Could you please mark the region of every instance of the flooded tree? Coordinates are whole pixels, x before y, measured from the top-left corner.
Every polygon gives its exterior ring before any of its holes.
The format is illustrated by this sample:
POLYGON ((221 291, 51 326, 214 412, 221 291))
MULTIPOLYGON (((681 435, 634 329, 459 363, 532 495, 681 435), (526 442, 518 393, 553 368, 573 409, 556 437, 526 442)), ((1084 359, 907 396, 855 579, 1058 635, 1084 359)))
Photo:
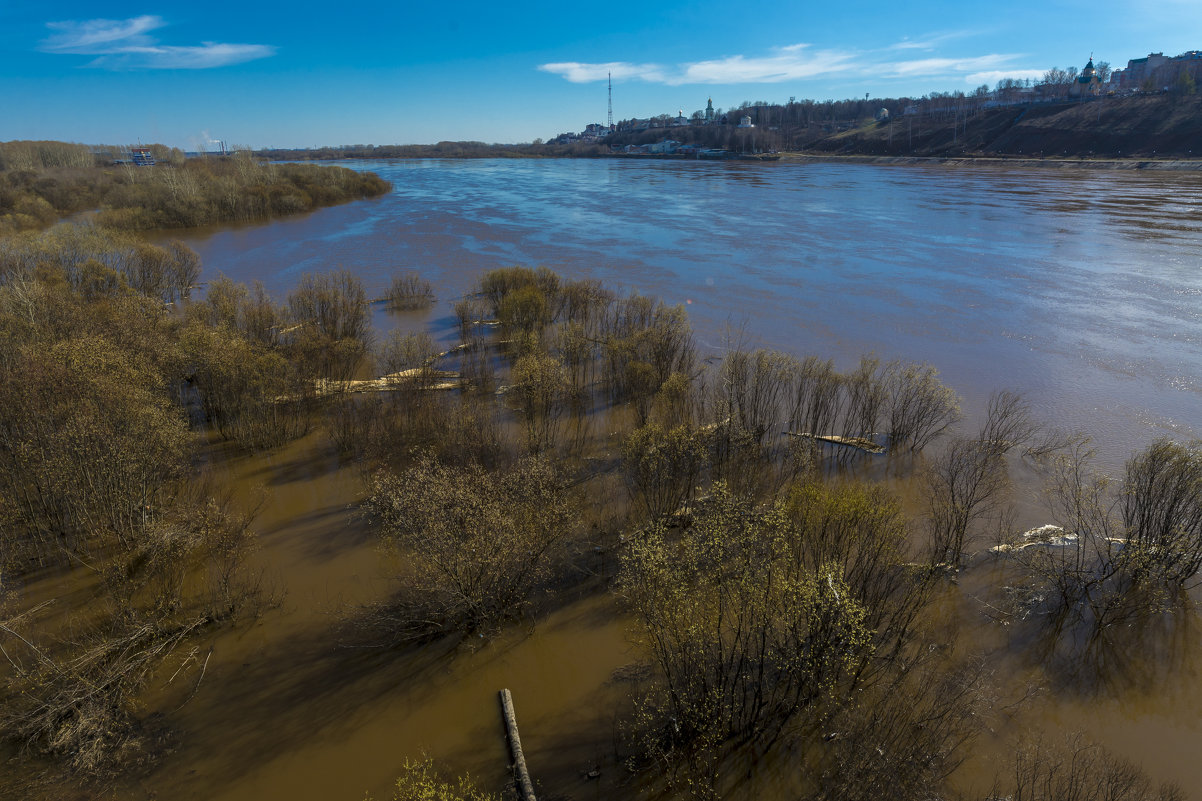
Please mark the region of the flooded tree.
POLYGON ((954 438, 933 461, 924 475, 927 488, 927 524, 933 562, 958 566, 977 524, 1001 511, 1008 498, 1010 479, 1005 458, 1007 454, 1032 440, 1039 430, 1031 418, 1029 407, 1020 394, 1004 391, 991 395, 984 423, 975 438, 954 438))
POLYGON ((428 456, 400 472, 376 474, 364 506, 372 517, 384 542, 397 549, 402 559, 397 602, 391 609, 382 611, 392 636, 399 640, 421 638, 452 631, 469 632, 491 630, 505 620, 519 615, 532 601, 533 592, 552 576, 555 562, 554 546, 566 536, 572 523, 571 510, 564 487, 549 463, 531 458, 503 471, 489 471, 477 465, 452 467, 428 456))
POLYGON ((784 738, 815 738, 822 723, 860 690, 884 680, 909 637, 913 620, 924 601, 924 581, 898 563, 905 531, 896 507, 875 508, 874 500, 852 485, 829 493, 820 484, 806 488, 790 503, 761 507, 718 484, 689 527, 675 534, 661 524, 634 538, 623 558, 620 591, 639 623, 640 640, 656 671, 650 690, 640 703, 634 726, 639 754, 662 767, 670 781, 697 797, 717 797, 736 753, 762 754, 784 738), (855 533, 853 544, 842 543, 840 534, 855 533))

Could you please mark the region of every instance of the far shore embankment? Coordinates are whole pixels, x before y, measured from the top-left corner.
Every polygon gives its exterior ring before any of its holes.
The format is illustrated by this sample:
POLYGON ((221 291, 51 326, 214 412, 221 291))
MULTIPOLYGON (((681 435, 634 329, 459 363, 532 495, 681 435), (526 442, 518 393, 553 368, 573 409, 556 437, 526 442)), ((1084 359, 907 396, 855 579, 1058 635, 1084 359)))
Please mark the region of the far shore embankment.
POLYGON ((780 162, 805 163, 835 163, 911 166, 976 167, 985 166, 1031 168, 1109 170, 1149 170, 1179 172, 1202 171, 1202 159, 1080 158, 1038 158, 983 156, 898 156, 789 152, 780 154, 780 162))

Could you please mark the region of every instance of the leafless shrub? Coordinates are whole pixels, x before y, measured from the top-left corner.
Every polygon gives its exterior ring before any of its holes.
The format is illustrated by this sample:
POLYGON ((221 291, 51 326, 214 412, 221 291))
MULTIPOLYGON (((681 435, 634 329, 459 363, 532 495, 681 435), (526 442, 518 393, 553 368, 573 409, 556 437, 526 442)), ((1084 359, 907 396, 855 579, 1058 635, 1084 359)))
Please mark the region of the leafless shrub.
POLYGON ((927 509, 927 523, 933 562, 959 566, 975 526, 983 520, 1001 512, 1009 497, 1010 481, 1005 455, 1031 440, 1039 432, 1039 426, 1031 419, 1029 407, 1021 395, 1005 391, 991 395, 983 426, 975 439, 955 438, 933 461, 925 473, 927 509))
POLYGON ((513 290, 504 296, 497 311, 503 337, 511 343, 510 351, 519 354, 541 347, 543 334, 546 328, 551 323, 552 310, 548 298, 538 286, 532 283, 513 290))
POLYGON ((1183 588, 1193 582, 1202 564, 1202 442, 1185 445, 1159 438, 1143 452, 1126 463, 1121 502, 1121 512, 1126 540, 1123 557, 1130 559, 1137 554, 1148 557, 1148 579, 1183 588))
POLYGON ((1050 745, 1038 740, 1023 743, 1015 755, 1013 773, 1008 781, 1000 781, 1005 797, 1015 801, 1100 801, 1183 801, 1186 796, 1179 786, 1165 783, 1156 788, 1146 773, 1133 763, 1115 756, 1100 746, 1086 742, 1080 735, 1066 737, 1062 744, 1050 745))
POLYGON ((834 369, 833 362, 820 360, 811 356, 801 361, 795 374, 794 396, 790 417, 790 427, 794 432, 823 435, 834 430, 834 424, 839 412, 839 401, 842 379, 834 369))
POLYGON ((748 352, 737 349, 727 353, 722 361, 714 387, 716 396, 713 404, 716 410, 715 415, 729 420, 731 432, 746 432, 754 442, 762 445, 773 431, 780 427, 786 416, 783 406, 787 390, 793 382, 796 365, 794 358, 782 353, 762 350, 748 352))
POLYGON ((590 280, 564 281, 560 289, 560 295, 562 299, 562 316, 565 323, 575 323, 581 326, 586 335, 596 339, 597 328, 609 305, 614 299, 613 293, 603 287, 599 281, 590 280))
POLYGON ((175 481, 183 475, 189 449, 183 416, 170 404, 161 381, 151 366, 102 340, 60 342, 44 353, 25 350, 18 358, 18 370, 0 374, 0 503, 9 518, 3 532, 5 549, 44 561, 60 549, 84 558, 114 542, 136 542, 148 522, 148 510, 170 503, 175 481))
POLYGON ((1022 548, 1016 560, 1019 574, 1013 584, 1027 588, 1016 596, 1018 616, 1038 610, 1051 627, 1046 640, 1048 650, 1063 650, 1062 636, 1070 641, 1080 627, 1087 640, 1083 651, 1069 650, 1073 659, 1085 654, 1095 664, 1115 664, 1114 656, 1125 650, 1114 632, 1122 628, 1149 629, 1152 618, 1164 610, 1174 608, 1183 600, 1183 591, 1193 584, 1199 564, 1199 481, 1202 474, 1202 454, 1196 449, 1161 439, 1128 461, 1121 487, 1090 470, 1091 450, 1081 441, 1053 461, 1049 479, 1048 495, 1053 516, 1064 532, 1059 542, 1022 548))
POLYGON ((512 447, 506 438, 492 396, 463 395, 448 410, 445 422, 433 444, 437 447, 440 458, 445 464, 464 467, 473 464, 478 464, 489 470, 495 470, 507 465, 513 460, 512 447))
POLYGON ((298 364, 317 370, 317 375, 339 381, 349 380, 366 356, 371 340, 369 304, 361 281, 349 271, 340 270, 333 273, 305 274, 288 298, 289 313, 301 329, 293 335, 292 345, 298 364))
POLYGON ((9 641, 5 650, 11 670, 4 688, 6 700, 0 712, 0 732, 26 749, 45 752, 66 762, 73 770, 86 774, 107 773, 143 750, 135 699, 152 675, 186 638, 201 628, 204 622, 202 617, 181 618, 164 614, 143 620, 114 622, 103 628, 92 627, 51 650, 35 643, 18 625, 0 624, 0 635, 9 641))
POLYGON ((964 762, 972 743, 984 729, 984 714, 990 706, 982 666, 975 662, 959 667, 948 667, 929 659, 907 666, 880 687, 871 688, 824 722, 827 729, 816 790, 803 796, 814 801, 906 801, 944 797, 946 779, 964 762))
POLYGON ((612 402, 637 401, 641 418, 645 422, 651 398, 673 372, 691 373, 695 354, 692 333, 682 306, 669 307, 653 299, 635 294, 609 304, 606 315, 600 323, 602 358, 602 375, 612 402))
POLYGON ((919 452, 960 419, 959 401, 954 391, 940 382, 933 366, 893 362, 886 366, 883 379, 887 400, 887 430, 890 449, 908 448, 919 452))
POLYGON ((491 308, 493 317, 499 318, 501 308, 506 297, 515 292, 532 286, 546 303, 554 303, 559 293, 560 278, 552 271, 543 267, 533 269, 518 266, 490 270, 480 279, 480 292, 491 308))
MULTIPOLYGON (((877 430, 887 399, 887 391, 879 373, 880 361, 874 357, 863 356, 855 370, 844 376, 841 385, 845 399, 841 430, 842 436, 849 438, 870 438, 877 430)), ((851 449, 845 449, 840 452, 846 454, 852 453, 851 449)))
POLYGON ((50 754, 80 773, 95 774, 117 769, 143 749, 138 696, 154 677, 174 667, 172 678, 196 666, 195 651, 180 656, 177 651, 205 627, 236 614, 258 597, 258 583, 245 574, 245 557, 254 544, 249 518, 210 498, 198 498, 158 516, 137 543, 128 543, 99 564, 107 594, 55 639, 47 636, 38 615, 47 605, 0 622, 0 648, 9 668, 0 692, 0 734, 24 748, 50 754))
POLYGON ((431 284, 415 272, 408 272, 394 276, 390 286, 385 294, 385 298, 390 308, 401 310, 413 310, 426 308, 433 304, 435 299, 431 284))

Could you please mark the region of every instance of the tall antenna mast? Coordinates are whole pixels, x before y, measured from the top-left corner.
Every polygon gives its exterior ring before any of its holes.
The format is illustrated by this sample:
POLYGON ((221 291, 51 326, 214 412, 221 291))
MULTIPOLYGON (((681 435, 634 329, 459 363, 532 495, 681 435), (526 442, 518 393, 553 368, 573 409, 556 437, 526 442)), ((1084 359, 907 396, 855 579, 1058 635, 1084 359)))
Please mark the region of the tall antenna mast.
POLYGON ((612 131, 614 125, 613 120, 612 93, 612 72, 607 73, 608 85, 608 128, 612 131))

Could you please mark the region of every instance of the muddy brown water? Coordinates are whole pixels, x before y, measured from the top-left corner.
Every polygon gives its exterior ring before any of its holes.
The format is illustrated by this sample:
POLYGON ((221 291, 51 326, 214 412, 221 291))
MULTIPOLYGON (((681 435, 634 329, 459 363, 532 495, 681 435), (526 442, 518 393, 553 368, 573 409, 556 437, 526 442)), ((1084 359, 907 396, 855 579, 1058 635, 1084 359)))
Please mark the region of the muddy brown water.
MULTIPOLYGON (((593 278, 686 305, 703 350, 717 351, 736 329, 748 343, 825 356, 847 367, 863 352, 934 363, 976 416, 994 388, 1020 389, 1054 426, 1092 432, 1109 470, 1156 436, 1197 437, 1202 420, 1202 181, 1194 175, 905 168, 841 165, 643 163, 583 160, 534 162, 353 162, 394 182, 395 191, 384 197, 259 226, 188 233, 184 239, 202 255, 205 274, 260 281, 281 298, 303 272, 348 267, 381 292, 396 269, 416 269, 432 282, 440 300, 432 310, 394 318, 378 313, 377 327, 426 327, 445 342, 453 339, 450 305, 488 267, 543 264, 573 278, 593 278)), ((363 484, 317 436, 253 458, 217 452, 209 462, 248 504, 264 490, 257 563, 282 600, 251 627, 219 633, 201 645, 214 653, 196 697, 166 719, 175 746, 147 773, 113 788, 113 797, 159 799, 361 799, 366 791, 382 799, 403 763, 429 753, 455 772, 468 771, 494 786, 504 782, 506 760, 495 691, 512 689, 531 772, 555 798, 620 798, 630 792, 612 761, 615 711, 624 692, 611 676, 637 659, 624 622, 607 595, 590 595, 499 639, 398 653, 347 647, 339 611, 388 592, 386 560, 353 510, 363 484), (598 782, 585 777, 596 764, 605 767, 598 782)), ((981 787, 1016 731, 1080 730, 1146 767, 1156 780, 1176 780, 1197 798, 1202 789, 1198 628, 1177 630, 1165 652, 1142 656, 1147 678, 1112 692, 1050 679, 971 604, 961 605, 971 647, 992 651, 998 682, 1012 692, 1031 682, 1049 687, 986 739, 960 779, 964 787, 981 787)), ((1033 482, 1019 481, 1029 524, 1039 523, 1033 482)))

